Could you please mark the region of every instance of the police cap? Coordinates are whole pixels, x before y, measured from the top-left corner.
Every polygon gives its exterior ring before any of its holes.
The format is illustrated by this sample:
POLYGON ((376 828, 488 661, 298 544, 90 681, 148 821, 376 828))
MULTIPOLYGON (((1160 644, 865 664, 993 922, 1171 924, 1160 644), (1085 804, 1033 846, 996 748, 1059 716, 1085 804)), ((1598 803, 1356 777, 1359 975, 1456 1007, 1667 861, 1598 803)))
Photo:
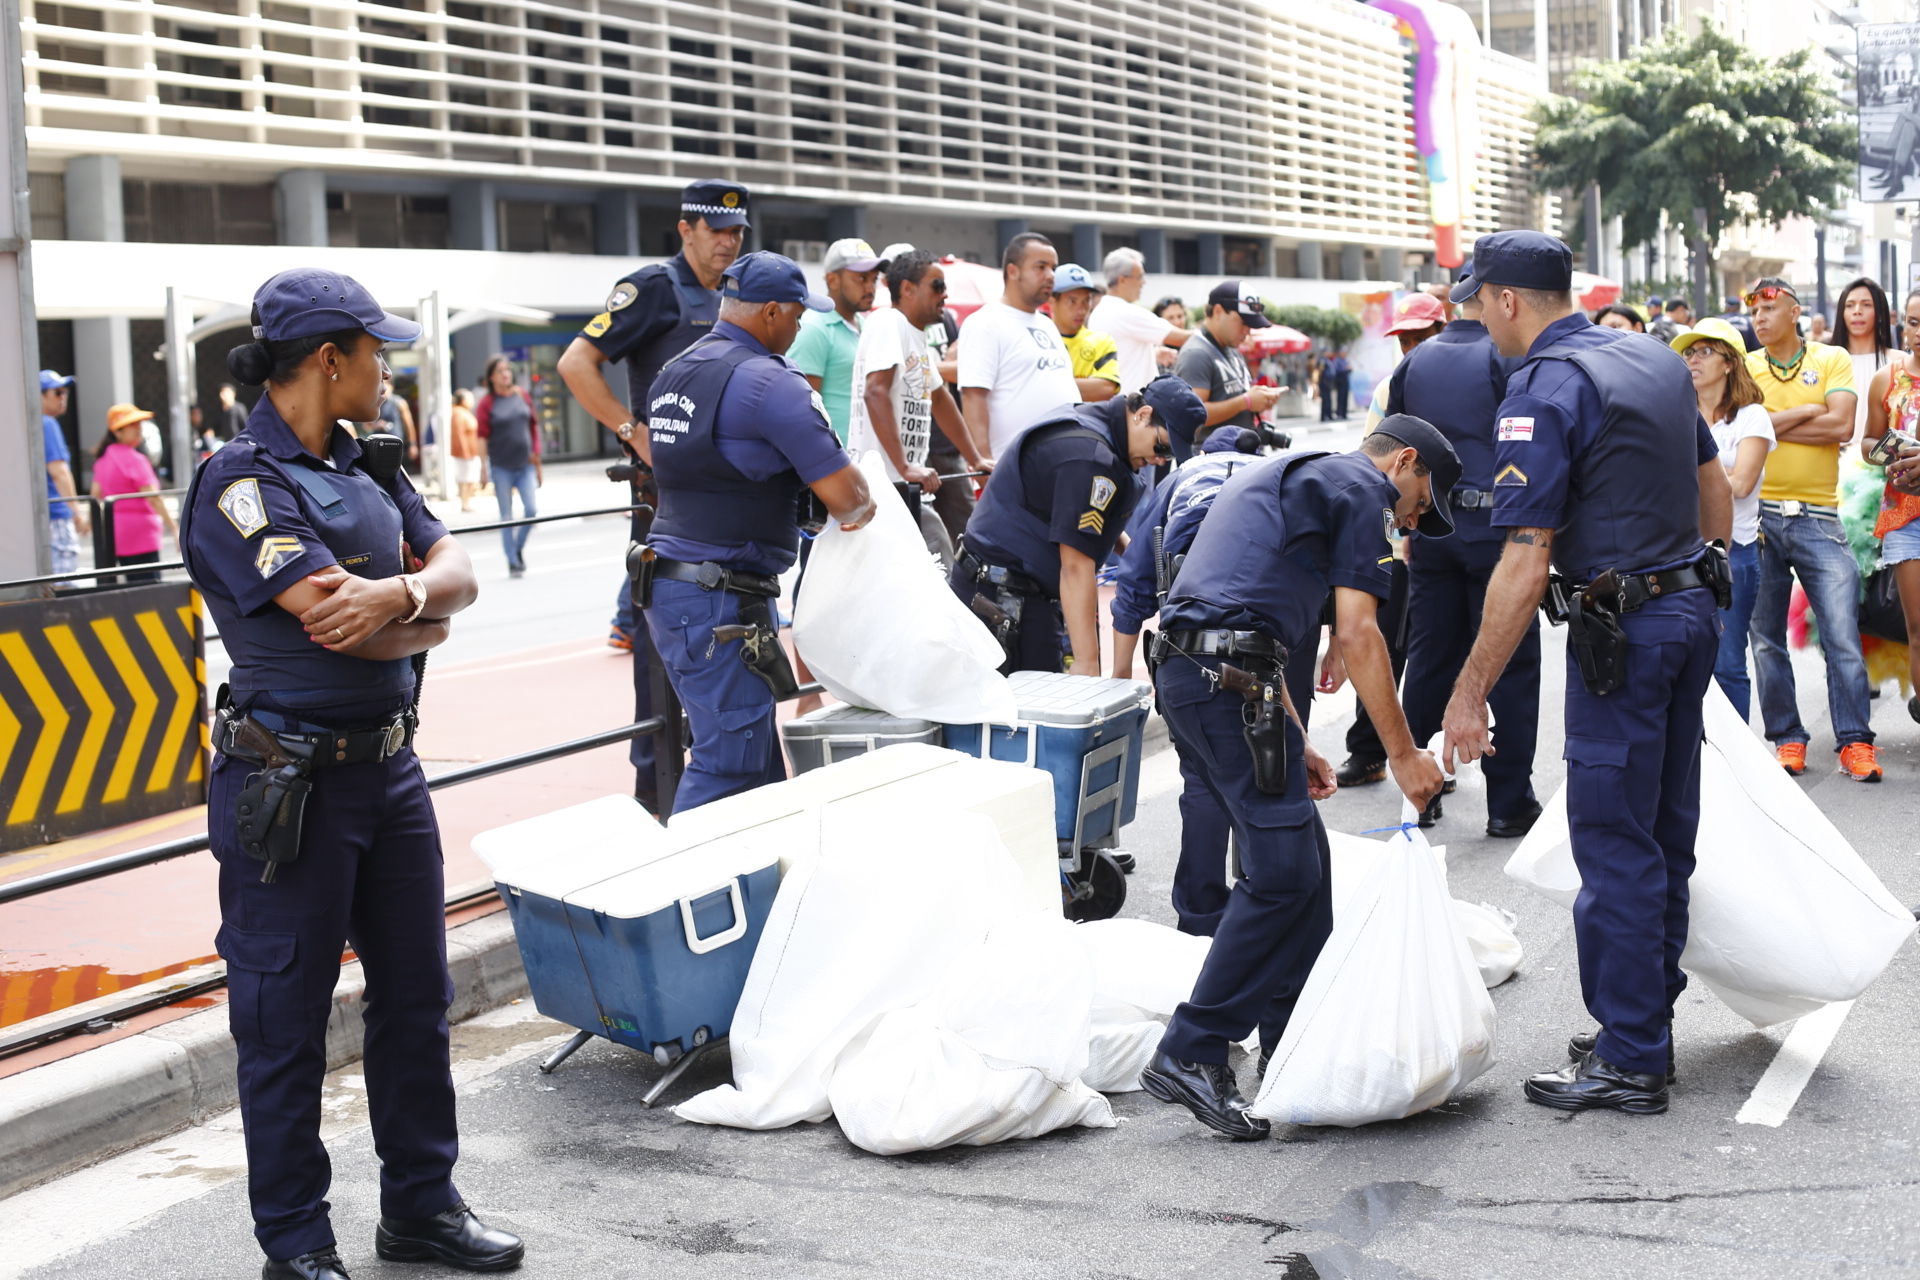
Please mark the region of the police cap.
POLYGON ((1545 292, 1564 292, 1571 288, 1572 253, 1562 241, 1537 231, 1512 229, 1481 237, 1475 242, 1472 274, 1462 279, 1449 294, 1456 304, 1472 297, 1484 283, 1545 292))
POLYGON ((364 286, 345 274, 318 268, 299 268, 279 273, 260 286, 253 299, 258 321, 253 328, 253 338, 276 342, 314 336, 349 329, 361 328, 386 343, 411 343, 421 335, 420 324, 385 312, 364 286))
POLYGON ((1207 412, 1205 405, 1185 381, 1171 374, 1162 374, 1142 388, 1142 396, 1171 434, 1189 438, 1204 426, 1207 412))
POLYGON ((681 214, 688 223, 703 220, 715 230, 748 225, 749 192, 745 186, 734 182, 714 179, 695 182, 684 188, 682 195, 681 214))
POLYGON ((1396 414, 1386 417, 1374 430, 1374 434, 1384 435, 1416 450, 1418 458, 1431 472, 1432 508, 1420 518, 1416 531, 1428 537, 1446 537, 1454 531, 1449 499, 1451 491, 1458 485, 1462 472, 1461 465, 1453 446, 1444 434, 1425 420, 1409 414, 1396 414))
POLYGON ((761 251, 741 256, 726 270, 720 292, 723 299, 734 299, 751 303, 778 302, 798 302, 815 311, 831 311, 834 305, 829 299, 812 291, 800 267, 791 259, 771 251, 761 251))

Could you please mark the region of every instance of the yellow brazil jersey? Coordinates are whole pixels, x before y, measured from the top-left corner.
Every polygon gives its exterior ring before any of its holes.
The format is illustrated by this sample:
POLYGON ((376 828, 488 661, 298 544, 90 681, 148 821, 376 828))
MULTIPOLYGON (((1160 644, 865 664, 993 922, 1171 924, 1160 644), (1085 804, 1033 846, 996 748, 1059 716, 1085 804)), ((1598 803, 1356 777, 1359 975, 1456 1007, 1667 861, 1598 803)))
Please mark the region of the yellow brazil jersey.
POLYGON ((1099 378, 1118 385, 1120 380, 1116 342, 1110 334, 1096 331, 1083 327, 1076 335, 1063 339, 1072 361, 1072 377, 1077 378, 1099 378))
MULTIPOLYGON (((1856 391, 1851 359, 1845 348, 1809 342, 1799 367, 1784 379, 1770 362, 1764 349, 1747 353, 1748 369, 1764 395, 1764 407, 1771 413, 1811 404, 1825 404, 1831 393, 1856 391)), ((1795 500, 1822 506, 1837 506, 1838 466, 1843 444, 1813 445, 1782 441, 1767 458, 1760 496, 1769 501, 1795 500)))

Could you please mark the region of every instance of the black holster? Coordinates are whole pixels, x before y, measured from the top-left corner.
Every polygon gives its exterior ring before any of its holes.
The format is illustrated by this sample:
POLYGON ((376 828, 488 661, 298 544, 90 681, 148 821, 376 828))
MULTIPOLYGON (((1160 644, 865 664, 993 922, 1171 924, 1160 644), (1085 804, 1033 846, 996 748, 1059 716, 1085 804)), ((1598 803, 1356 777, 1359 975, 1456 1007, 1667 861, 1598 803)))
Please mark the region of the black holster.
POLYGON ((1287 792, 1288 755, 1287 746, 1287 717, 1280 686, 1283 677, 1280 668, 1261 673, 1260 699, 1246 703, 1246 719, 1243 732, 1252 756, 1256 789, 1263 794, 1277 796, 1287 792))
POLYGON ((1733 583, 1729 553, 1724 543, 1716 540, 1707 544, 1706 554, 1699 563, 1699 568, 1714 595, 1717 607, 1723 610, 1731 609, 1733 598, 1733 583))
POLYGON ((994 593, 991 598, 984 592, 976 592, 970 606, 971 610, 985 622, 1002 649, 1004 657, 1001 673, 1010 673, 1018 660, 1018 645, 1025 598, 1004 586, 982 583, 994 593))
POLYGON ((653 581, 658 556, 650 545, 636 541, 630 543, 626 561, 627 570, 632 583, 632 597, 637 606, 643 609, 650 607, 653 581))
POLYGON ((777 702, 793 697, 799 688, 795 674, 779 639, 768 597, 735 592, 737 614, 741 625, 736 628, 721 627, 715 629, 715 642, 725 643, 737 638, 741 644, 741 657, 747 666, 769 686, 777 702))
POLYGON ((1620 688, 1625 682, 1626 637, 1616 613, 1586 599, 1574 601, 1568 615, 1569 638, 1583 682, 1588 691, 1596 695, 1606 695, 1620 688))
POLYGON ((223 749, 265 766, 251 777, 235 799, 235 829, 243 852, 264 863, 261 882, 271 883, 279 865, 294 862, 299 856, 305 804, 313 786, 308 777, 311 767, 306 745, 287 743, 248 715, 223 708, 222 715, 232 724, 232 732, 223 736, 223 749))

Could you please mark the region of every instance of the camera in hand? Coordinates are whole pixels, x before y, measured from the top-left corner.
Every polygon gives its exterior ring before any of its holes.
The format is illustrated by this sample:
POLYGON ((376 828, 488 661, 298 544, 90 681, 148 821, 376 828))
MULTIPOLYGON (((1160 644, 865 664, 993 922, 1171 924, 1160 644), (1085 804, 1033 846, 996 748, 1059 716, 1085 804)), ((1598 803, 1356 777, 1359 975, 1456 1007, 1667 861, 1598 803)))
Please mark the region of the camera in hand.
POLYGON ((1896 460, 1903 451, 1920 448, 1920 440, 1899 429, 1890 428, 1870 445, 1865 455, 1869 462, 1878 466, 1888 466, 1896 460))

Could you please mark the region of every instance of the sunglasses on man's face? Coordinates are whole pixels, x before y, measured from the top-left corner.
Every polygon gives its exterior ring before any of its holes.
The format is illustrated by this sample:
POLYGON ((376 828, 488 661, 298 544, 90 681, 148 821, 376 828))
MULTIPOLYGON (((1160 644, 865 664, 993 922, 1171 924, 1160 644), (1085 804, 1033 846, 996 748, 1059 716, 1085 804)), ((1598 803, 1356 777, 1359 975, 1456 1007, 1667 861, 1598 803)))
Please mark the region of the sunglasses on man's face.
POLYGON ((1779 286, 1763 286, 1745 294, 1743 300, 1749 308, 1760 302, 1785 298, 1797 303, 1797 296, 1789 289, 1779 286))

